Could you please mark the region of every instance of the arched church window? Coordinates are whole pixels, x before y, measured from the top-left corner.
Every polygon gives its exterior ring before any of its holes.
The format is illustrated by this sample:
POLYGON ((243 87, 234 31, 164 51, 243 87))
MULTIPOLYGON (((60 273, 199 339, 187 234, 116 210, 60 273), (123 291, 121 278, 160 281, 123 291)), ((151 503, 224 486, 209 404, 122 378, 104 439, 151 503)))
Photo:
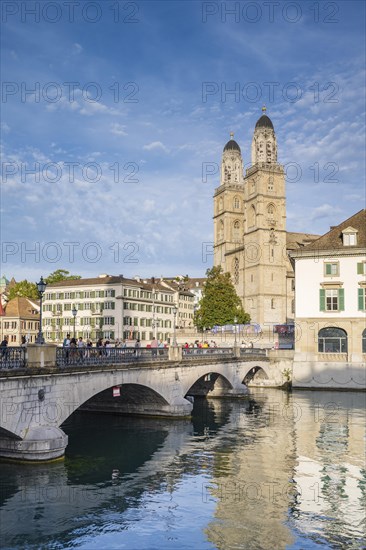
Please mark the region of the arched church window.
POLYGON ((236 241, 240 240, 240 223, 237 219, 233 224, 233 240, 236 241))
POLYGON ((318 351, 321 353, 347 353, 347 344, 348 340, 346 331, 337 327, 327 327, 322 329, 318 333, 318 351))
POLYGON ((233 264, 233 274, 234 284, 238 285, 239 283, 239 259, 237 258, 235 258, 233 264))
POLYGON ((249 227, 253 227, 255 224, 256 217, 256 213, 254 205, 253 204, 250 208, 249 213, 249 227))
POLYGON ((275 215, 275 206, 273 204, 269 204, 267 208, 267 211, 268 215, 273 216, 275 215))
POLYGON ((218 206, 220 213, 223 209, 223 200, 221 197, 219 200, 218 206))
POLYGON ((223 240, 224 236, 224 225, 223 221, 220 221, 219 223, 218 238, 219 242, 221 240, 223 240))
POLYGON ((233 201, 233 205, 234 209, 239 209, 240 207, 240 201, 238 197, 236 196, 235 196, 233 201))
POLYGON ((268 191, 273 191, 273 176, 270 176, 268 182, 268 191))

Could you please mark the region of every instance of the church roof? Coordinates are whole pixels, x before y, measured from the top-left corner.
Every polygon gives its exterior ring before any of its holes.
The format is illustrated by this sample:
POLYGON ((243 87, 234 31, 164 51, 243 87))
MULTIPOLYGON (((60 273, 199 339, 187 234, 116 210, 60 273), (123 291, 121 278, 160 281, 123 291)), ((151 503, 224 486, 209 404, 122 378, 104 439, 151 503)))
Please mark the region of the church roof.
POLYGON ((226 152, 224 151, 234 150, 239 151, 240 154, 241 152, 241 151, 240 147, 237 142, 233 139, 231 138, 226 144, 223 151, 226 152))
POLYGON ((259 127, 268 128, 274 130, 273 124, 271 120, 268 116, 264 114, 258 120, 256 124, 255 128, 261 128, 259 127))

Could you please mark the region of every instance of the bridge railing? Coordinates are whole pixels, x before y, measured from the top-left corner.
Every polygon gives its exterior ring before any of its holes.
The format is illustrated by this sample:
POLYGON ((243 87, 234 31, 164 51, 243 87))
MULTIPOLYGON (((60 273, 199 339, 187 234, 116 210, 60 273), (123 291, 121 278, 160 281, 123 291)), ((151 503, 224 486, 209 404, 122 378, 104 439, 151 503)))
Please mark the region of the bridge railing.
POLYGON ((26 367, 26 347, 13 347, 7 346, 0 348, 0 370, 8 370, 26 367))
POLYGON ((217 356, 234 357, 234 351, 232 347, 227 347, 223 348, 183 348, 182 351, 183 358, 196 358, 204 356, 217 356))
POLYGON ((243 356, 251 355, 260 356, 267 356, 267 350, 262 348, 240 348, 240 355, 243 356))
POLYGON ((94 348, 57 348, 56 353, 56 367, 63 368, 73 366, 93 366, 110 365, 120 363, 140 362, 146 360, 168 360, 168 348, 116 348, 96 347, 94 348))

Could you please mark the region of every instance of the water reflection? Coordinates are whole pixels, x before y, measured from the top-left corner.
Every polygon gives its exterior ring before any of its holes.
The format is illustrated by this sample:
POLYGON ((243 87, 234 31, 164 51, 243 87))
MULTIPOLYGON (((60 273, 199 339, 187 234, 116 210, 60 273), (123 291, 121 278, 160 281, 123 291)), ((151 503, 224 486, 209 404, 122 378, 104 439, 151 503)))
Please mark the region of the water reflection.
POLYGON ((362 548, 366 480, 364 460, 365 425, 364 410, 365 394, 347 393, 297 392, 293 394, 268 389, 252 391, 246 400, 196 400, 192 422, 118 417, 85 413, 73 415, 63 427, 70 437, 65 462, 38 466, 2 464, 0 469, 2 548, 122 548, 217 548, 221 549, 314 548, 362 548))

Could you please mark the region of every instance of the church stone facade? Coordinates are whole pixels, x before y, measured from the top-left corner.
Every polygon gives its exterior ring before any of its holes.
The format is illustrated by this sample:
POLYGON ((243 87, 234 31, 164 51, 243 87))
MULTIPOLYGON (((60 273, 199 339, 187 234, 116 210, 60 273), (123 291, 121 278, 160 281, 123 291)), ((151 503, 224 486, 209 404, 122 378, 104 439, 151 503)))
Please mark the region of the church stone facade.
POLYGON ((277 160, 277 142, 273 124, 262 108, 263 113, 256 124, 252 141, 251 156, 252 165, 244 174, 242 153, 239 145, 233 138, 233 134, 223 150, 220 183, 214 194, 214 265, 221 265, 223 270, 230 273, 237 292, 242 301, 245 311, 250 314, 252 322, 260 324, 263 330, 270 330, 271 325, 294 322, 294 274, 288 256, 288 251, 308 244, 319 236, 299 233, 287 233, 286 228, 286 193, 284 168, 277 160))

